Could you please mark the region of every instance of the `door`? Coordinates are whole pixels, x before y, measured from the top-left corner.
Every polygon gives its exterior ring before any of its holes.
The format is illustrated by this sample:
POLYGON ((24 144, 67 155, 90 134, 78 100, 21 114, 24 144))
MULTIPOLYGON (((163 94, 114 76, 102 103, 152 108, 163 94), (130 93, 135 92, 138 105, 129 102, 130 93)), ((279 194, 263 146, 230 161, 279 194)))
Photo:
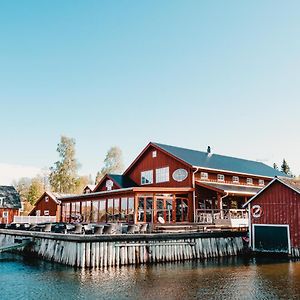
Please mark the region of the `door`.
POLYGON ((253 250, 259 252, 263 252, 286 253, 290 253, 290 242, 289 227, 288 225, 258 224, 253 224, 253 250))

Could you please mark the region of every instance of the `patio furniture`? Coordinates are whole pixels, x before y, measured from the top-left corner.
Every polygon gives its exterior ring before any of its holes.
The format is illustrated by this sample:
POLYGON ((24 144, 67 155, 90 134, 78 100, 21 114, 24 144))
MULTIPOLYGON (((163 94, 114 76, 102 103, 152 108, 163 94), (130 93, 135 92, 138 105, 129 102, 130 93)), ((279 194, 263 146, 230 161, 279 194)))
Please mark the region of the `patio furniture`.
POLYGON ((83 228, 82 224, 76 224, 75 227, 74 234, 82 234, 83 232, 83 228))
POLYGON ((75 230, 75 226, 71 224, 66 224, 65 233, 69 233, 75 230))
POLYGON ((46 224, 42 231, 45 232, 51 232, 52 224, 50 223, 48 224, 46 224))
POLYGON ((94 234, 97 235, 102 235, 104 230, 104 226, 102 226, 96 225, 94 228, 94 234))
POLYGON ((146 223, 147 224, 142 224, 139 231, 141 233, 146 233, 148 228, 148 224, 146 223))
POLYGON ((136 225, 130 224, 129 226, 128 224, 127 234, 132 234, 136 233, 137 227, 136 225))
POLYGON ((93 232, 93 226, 91 224, 88 224, 83 226, 84 228, 83 227, 84 234, 92 234, 93 232))
POLYGON ((108 224, 110 225, 105 225, 104 228, 103 233, 106 234, 116 234, 116 231, 115 224, 108 224))

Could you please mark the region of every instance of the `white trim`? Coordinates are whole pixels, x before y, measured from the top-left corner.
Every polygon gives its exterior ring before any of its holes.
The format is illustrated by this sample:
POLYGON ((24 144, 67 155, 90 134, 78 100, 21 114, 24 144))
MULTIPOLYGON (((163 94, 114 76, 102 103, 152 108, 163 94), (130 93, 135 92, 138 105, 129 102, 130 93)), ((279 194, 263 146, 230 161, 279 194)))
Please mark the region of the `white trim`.
MULTIPOLYGON (((245 175, 250 176, 260 177, 267 178, 272 178, 275 176, 269 176, 258 174, 246 173, 234 171, 227 170, 221 169, 217 169, 200 166, 192 166, 192 168, 197 168, 205 170, 209 170, 213 171, 222 172, 233 174, 245 175)), ((271 168, 273 168, 267 165, 265 165, 271 168)), ((284 176, 284 174, 281 175, 284 176)), ((288 176, 287 178, 289 178, 288 176)))
POLYGON ((249 240, 249 248, 253 249, 252 248, 252 244, 253 246, 252 239, 252 227, 251 223, 252 221, 251 210, 250 203, 248 206, 248 224, 249 240))
MULTIPOLYGON (((290 233, 289 224, 253 224, 252 227, 252 250, 255 251, 255 232, 254 228, 255 226, 276 227, 285 227, 287 228, 288 242, 288 254, 291 254, 291 242, 290 233)), ((250 219, 250 216, 249 217, 250 219)))
POLYGON ((287 187, 291 189, 299 194, 300 194, 300 191, 294 188, 278 178, 279 177, 276 177, 263 188, 254 196, 246 202, 243 206, 244 207, 248 205, 250 203, 257 197, 266 189, 276 181, 280 182, 281 183, 287 187))
POLYGON ((241 184, 242 183, 237 184, 225 182, 212 181, 208 180, 197 180, 195 181, 200 182, 206 184, 212 183, 213 184, 223 185, 234 186, 245 187, 249 187, 253 188, 262 189, 262 186, 253 185, 241 184))

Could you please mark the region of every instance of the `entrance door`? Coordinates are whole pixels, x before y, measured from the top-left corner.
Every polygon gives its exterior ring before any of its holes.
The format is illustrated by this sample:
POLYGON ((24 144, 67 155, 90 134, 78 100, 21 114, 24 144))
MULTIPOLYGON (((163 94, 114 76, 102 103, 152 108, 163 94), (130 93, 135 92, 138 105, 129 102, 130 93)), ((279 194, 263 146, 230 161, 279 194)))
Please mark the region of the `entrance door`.
POLYGON ((169 198, 157 197, 156 200, 156 222, 159 222, 159 218, 163 218, 166 224, 167 223, 172 223, 173 202, 173 198, 169 198))
POLYGON ((271 225, 253 224, 253 251, 264 252, 290 253, 290 246, 289 225, 271 225))
POLYGON ((180 198, 176 198, 176 222, 188 222, 188 199, 180 198))

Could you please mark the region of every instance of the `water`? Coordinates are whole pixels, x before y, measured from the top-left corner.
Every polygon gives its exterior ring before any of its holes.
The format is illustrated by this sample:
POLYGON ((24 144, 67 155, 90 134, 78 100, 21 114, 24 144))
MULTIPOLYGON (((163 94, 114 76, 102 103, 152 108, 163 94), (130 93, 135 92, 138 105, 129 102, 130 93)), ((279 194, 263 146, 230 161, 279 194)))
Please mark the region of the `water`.
POLYGON ((282 259, 252 259, 234 258, 218 260, 212 260, 205 262, 193 262, 162 264, 135 267, 129 266, 104 270, 76 270, 72 268, 39 260, 30 259, 11 254, 0 254, 0 299, 56 299, 144 299, 226 299, 300 299, 300 262, 293 262, 282 259))

